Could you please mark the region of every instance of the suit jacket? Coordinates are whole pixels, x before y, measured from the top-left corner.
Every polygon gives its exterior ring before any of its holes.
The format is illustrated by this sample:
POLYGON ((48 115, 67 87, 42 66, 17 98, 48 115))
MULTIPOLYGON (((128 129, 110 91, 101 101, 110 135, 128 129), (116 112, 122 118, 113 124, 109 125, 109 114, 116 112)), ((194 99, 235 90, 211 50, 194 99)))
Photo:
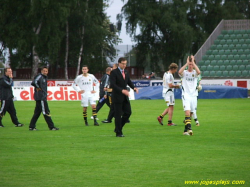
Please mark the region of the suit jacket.
POLYGON ((134 89, 134 85, 130 79, 128 72, 125 70, 124 69, 125 76, 125 80, 123 77, 119 68, 112 70, 110 76, 110 85, 113 90, 112 91, 112 102, 117 103, 122 103, 126 98, 129 102, 129 98, 122 93, 122 90, 125 89, 125 90, 127 89, 127 85, 133 89, 134 89))

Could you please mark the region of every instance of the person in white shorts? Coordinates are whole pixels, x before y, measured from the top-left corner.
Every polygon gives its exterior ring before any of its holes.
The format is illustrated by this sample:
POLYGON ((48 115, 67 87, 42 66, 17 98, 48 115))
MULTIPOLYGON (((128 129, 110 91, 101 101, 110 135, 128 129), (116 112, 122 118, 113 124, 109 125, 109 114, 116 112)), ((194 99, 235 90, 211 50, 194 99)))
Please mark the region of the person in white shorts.
MULTIPOLYGON (((191 120, 193 118, 196 124, 196 126, 200 126, 200 124, 198 120, 197 111, 198 106, 197 108, 196 106, 196 110, 191 111, 191 115, 190 113, 191 120)), ((196 91, 198 92, 197 95, 197 106, 198 104, 198 95, 201 90, 202 90, 202 86, 200 82, 202 78, 201 75, 202 74, 198 75, 197 80, 197 84, 196 91)), ((184 69, 186 70, 189 68, 187 67, 184 69)), ((182 122, 185 123, 185 120, 182 122)), ((194 59, 195 63, 196 65, 196 62, 194 59)))
POLYGON ((76 78, 74 81, 73 86, 74 90, 80 93, 81 95, 81 105, 83 108, 83 115, 86 127, 87 125, 88 127, 87 114, 87 108, 89 105, 90 104, 92 108, 92 115, 94 119, 94 124, 95 126, 99 126, 98 122, 96 121, 97 115, 96 110, 96 106, 95 95, 93 95, 97 92, 95 91, 93 86, 94 84, 98 87, 99 86, 99 82, 93 74, 89 74, 88 71, 89 71, 88 66, 84 65, 82 68, 82 74, 76 77, 76 78))
POLYGON ((163 112, 162 114, 157 117, 158 122, 162 125, 163 125, 163 119, 166 114, 168 114, 168 126, 176 126, 174 125, 176 124, 172 123, 172 119, 175 102, 174 92, 174 88, 180 88, 180 86, 178 85, 174 85, 174 79, 173 74, 177 72, 178 66, 176 63, 171 63, 169 67, 169 71, 165 72, 163 78, 163 88, 162 95, 167 105, 167 107, 163 112))
POLYGON ((197 78, 200 73, 200 71, 198 67, 195 63, 194 60, 194 56, 190 56, 192 57, 188 57, 187 60, 186 64, 179 70, 179 74, 182 79, 182 98, 183 106, 185 113, 185 124, 184 135, 193 135, 193 132, 191 126, 191 112, 196 112, 197 104, 197 99, 198 93, 196 89, 197 85, 197 78), (186 71, 185 69, 188 65, 188 69, 186 71))
MULTIPOLYGON (((197 105, 196 108, 194 111, 191 111, 191 116, 194 120, 196 124, 196 126, 200 126, 200 124, 198 120, 197 113, 197 105)), ((198 74, 197 81, 197 85, 196 89, 197 93, 197 102, 198 100, 198 95, 199 93, 202 89, 202 87, 200 83, 202 76, 201 78, 201 73, 199 76, 198 74)))

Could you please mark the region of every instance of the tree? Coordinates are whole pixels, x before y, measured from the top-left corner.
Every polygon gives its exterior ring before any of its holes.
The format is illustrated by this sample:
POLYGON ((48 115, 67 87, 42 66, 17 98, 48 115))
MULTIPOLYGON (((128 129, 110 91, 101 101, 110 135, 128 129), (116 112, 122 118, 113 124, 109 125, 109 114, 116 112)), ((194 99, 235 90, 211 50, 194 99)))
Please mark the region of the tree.
POLYGON ((127 21, 126 27, 128 31, 133 38, 137 43, 136 47, 137 49, 138 65, 143 66, 148 54, 150 59, 152 71, 161 71, 160 63, 162 63, 165 70, 171 62, 178 62, 178 60, 183 58, 185 54, 189 51, 192 41, 193 30, 189 25, 187 19, 186 13, 188 8, 186 1, 179 0, 173 1, 168 1, 140 0, 129 0, 124 6, 122 11, 124 16, 127 21), (139 34, 135 33, 138 26, 141 29, 139 34))
POLYGON ((123 6, 122 15, 126 20, 126 27, 127 31, 137 43, 135 47, 137 52, 137 65, 143 67, 147 64, 148 59, 150 62, 150 66, 153 71, 161 71, 160 63, 163 63, 164 69, 172 62, 177 62, 188 54, 195 54, 197 50, 198 50, 222 19, 242 19, 249 18, 249 6, 250 4, 248 0, 224 0, 161 0, 128 0, 126 4, 123 6), (138 29, 141 31, 138 33, 138 29))
POLYGON ((64 66, 65 70, 64 68, 65 74, 65 79, 68 80, 68 70, 67 72, 68 68, 68 60, 69 46, 69 28, 68 19, 66 22, 66 36, 65 41, 66 39, 65 46, 65 68, 64 66))
POLYGON ((107 17, 103 12, 106 5, 104 4, 102 0, 98 0, 94 1, 89 1, 78 5, 76 9, 72 13, 69 21, 71 33, 70 40, 77 45, 71 47, 78 48, 78 53, 72 53, 68 55, 71 56, 77 57, 76 61, 70 61, 71 66, 78 66, 76 73, 78 75, 80 68, 80 64, 85 64, 89 66, 91 72, 96 72, 104 70, 107 66, 107 62, 105 58, 103 58, 103 53, 105 54, 109 53, 110 57, 113 55, 112 50, 113 49, 112 45, 114 41, 118 41, 116 33, 112 33, 109 29, 110 22, 107 17))
POLYGON ((18 61, 15 61, 15 59, 22 59, 24 64, 28 63, 31 64, 31 62, 29 62, 29 55, 31 48, 31 44, 30 46, 29 42, 31 39, 31 32, 28 32, 27 29, 29 26, 29 22, 27 22, 27 13, 30 7, 28 1, 21 1, 23 2, 18 1, 14 3, 12 2, 14 1, 6 0, 0 2, 0 40, 2 44, 4 49, 8 49, 9 51, 10 56, 9 61, 10 62, 13 69, 14 69, 19 65, 18 61), (17 52, 16 48, 17 50, 17 48, 21 49, 17 52), (15 50, 16 52, 15 51, 13 55, 13 50, 15 50))
POLYGON ((194 34, 192 49, 192 53, 195 54, 208 37, 213 31, 222 19, 231 19, 229 20, 238 19, 244 19, 249 18, 249 0, 224 0, 226 1, 220 0, 188 0, 189 9, 188 14, 187 13, 189 25, 193 28, 194 34))
MULTIPOLYGON (((67 1, 55 0, 48 0, 42 1, 36 0, 32 0, 33 3, 30 11, 30 15, 33 19, 32 21, 33 28, 36 28, 36 25, 41 25, 40 33, 34 36, 33 45, 35 45, 36 50, 39 55, 39 57, 43 59, 43 62, 33 61, 32 76, 36 74, 38 67, 38 63, 46 65, 52 65, 57 64, 58 57, 57 57, 60 50, 62 41, 65 35, 65 30, 62 28, 65 28, 67 18, 69 14, 69 7, 67 1)), ((55 65, 55 69, 59 68, 55 65)), ((33 56, 35 56, 34 54, 33 52, 33 56)))
POLYGON ((45 65, 49 65, 53 71, 51 76, 57 78, 58 67, 64 67, 66 80, 67 78, 67 67, 76 67, 78 62, 81 64, 85 63, 92 67, 95 72, 99 71, 105 67, 107 63, 105 58, 102 58, 102 51, 105 53, 109 51, 112 56, 112 45, 117 39, 117 35, 109 30, 109 21, 104 11, 107 1, 99 0, 94 1, 84 0, 74 0, 70 1, 62 0, 29 0, 17 1, 14 3, 10 0, 0 1, 0 34, 1 50, 9 49, 11 65, 13 69, 21 67, 32 67, 32 76, 36 75, 38 67, 45 65), (102 62, 100 67, 101 60, 102 62))
MULTIPOLYGON (((91 72, 97 72, 104 69, 107 65, 107 61, 103 57, 102 52, 106 53, 106 51, 112 49, 112 44, 117 36, 111 32, 108 28, 110 23, 105 13, 103 13, 105 5, 102 0, 92 1, 81 0, 81 1, 76 0, 70 2, 70 14, 68 18, 67 18, 69 30, 68 44, 68 60, 64 59, 64 67, 66 72, 66 65, 69 67, 77 67, 76 73, 78 76, 81 64, 86 64, 91 68, 91 72)), ((62 48, 61 53, 67 53, 65 49, 65 42, 64 40, 61 46, 62 48)))

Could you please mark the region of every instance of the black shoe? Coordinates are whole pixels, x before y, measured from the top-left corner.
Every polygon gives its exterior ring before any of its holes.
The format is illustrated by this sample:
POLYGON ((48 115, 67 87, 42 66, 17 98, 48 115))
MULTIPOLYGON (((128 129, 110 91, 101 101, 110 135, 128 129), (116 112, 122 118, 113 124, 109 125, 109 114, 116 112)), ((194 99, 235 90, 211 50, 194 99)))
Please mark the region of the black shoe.
POLYGON ((54 130, 59 130, 59 128, 55 127, 54 127, 49 130, 51 130, 56 131, 54 130))
POLYGON ((37 131, 39 129, 33 128, 29 128, 30 131, 37 131))
POLYGON ((1 125, 0 124, 0 128, 5 126, 1 125))
POLYGON ((101 122, 103 123, 112 123, 112 121, 105 120, 103 121, 101 122))
POLYGON ((16 125, 14 126, 16 127, 21 127, 25 125, 20 123, 16 125))
POLYGON ((99 125, 97 121, 95 121, 94 124, 94 126, 99 126, 99 125))
POLYGON ((126 137, 122 134, 118 135, 115 136, 117 137, 126 137))
POLYGON ((85 122, 85 126, 89 126, 88 122, 85 122))

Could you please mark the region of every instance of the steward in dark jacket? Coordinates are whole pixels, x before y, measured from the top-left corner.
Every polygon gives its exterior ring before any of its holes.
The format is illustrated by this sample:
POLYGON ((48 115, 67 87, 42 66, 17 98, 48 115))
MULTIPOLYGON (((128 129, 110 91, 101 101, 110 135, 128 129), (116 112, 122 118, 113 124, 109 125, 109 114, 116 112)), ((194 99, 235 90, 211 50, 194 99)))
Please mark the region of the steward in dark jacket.
POLYGON ((103 89, 107 88, 106 89, 108 88, 110 83, 109 79, 110 73, 112 69, 113 68, 110 67, 106 68, 106 74, 103 75, 100 81, 100 88, 99 90, 100 94, 99 92, 100 99, 98 103, 96 109, 97 114, 98 112, 101 108, 102 108, 105 103, 106 103, 107 106, 110 107, 110 102, 108 96, 108 92, 103 89))
POLYGON ((13 79, 8 76, 4 75, 0 80, 0 96, 1 100, 13 100, 14 96, 13 95, 12 89, 13 79))
POLYGON ((47 100, 47 76, 41 73, 36 76, 35 77, 31 84, 33 87, 34 85, 34 97, 35 101, 43 100, 47 100))
POLYGON ((13 79, 12 79, 13 77, 11 68, 5 68, 4 73, 5 73, 3 77, 0 80, 0 97, 1 101, 0 116, 0 127, 4 127, 2 123, 2 119, 7 111, 10 115, 12 121, 15 125, 17 127, 21 127, 24 125, 19 122, 17 117, 16 115, 16 111, 13 100, 14 98, 12 90, 13 79))
POLYGON ((47 67, 43 67, 40 74, 37 75, 32 82, 31 85, 34 86, 34 98, 36 102, 36 106, 34 112, 34 113, 29 126, 29 130, 33 131, 36 130, 36 123, 41 113, 42 113, 47 124, 50 130, 59 130, 59 128, 55 127, 53 122, 51 118, 50 111, 48 106, 47 97, 47 79, 48 69, 47 67))

